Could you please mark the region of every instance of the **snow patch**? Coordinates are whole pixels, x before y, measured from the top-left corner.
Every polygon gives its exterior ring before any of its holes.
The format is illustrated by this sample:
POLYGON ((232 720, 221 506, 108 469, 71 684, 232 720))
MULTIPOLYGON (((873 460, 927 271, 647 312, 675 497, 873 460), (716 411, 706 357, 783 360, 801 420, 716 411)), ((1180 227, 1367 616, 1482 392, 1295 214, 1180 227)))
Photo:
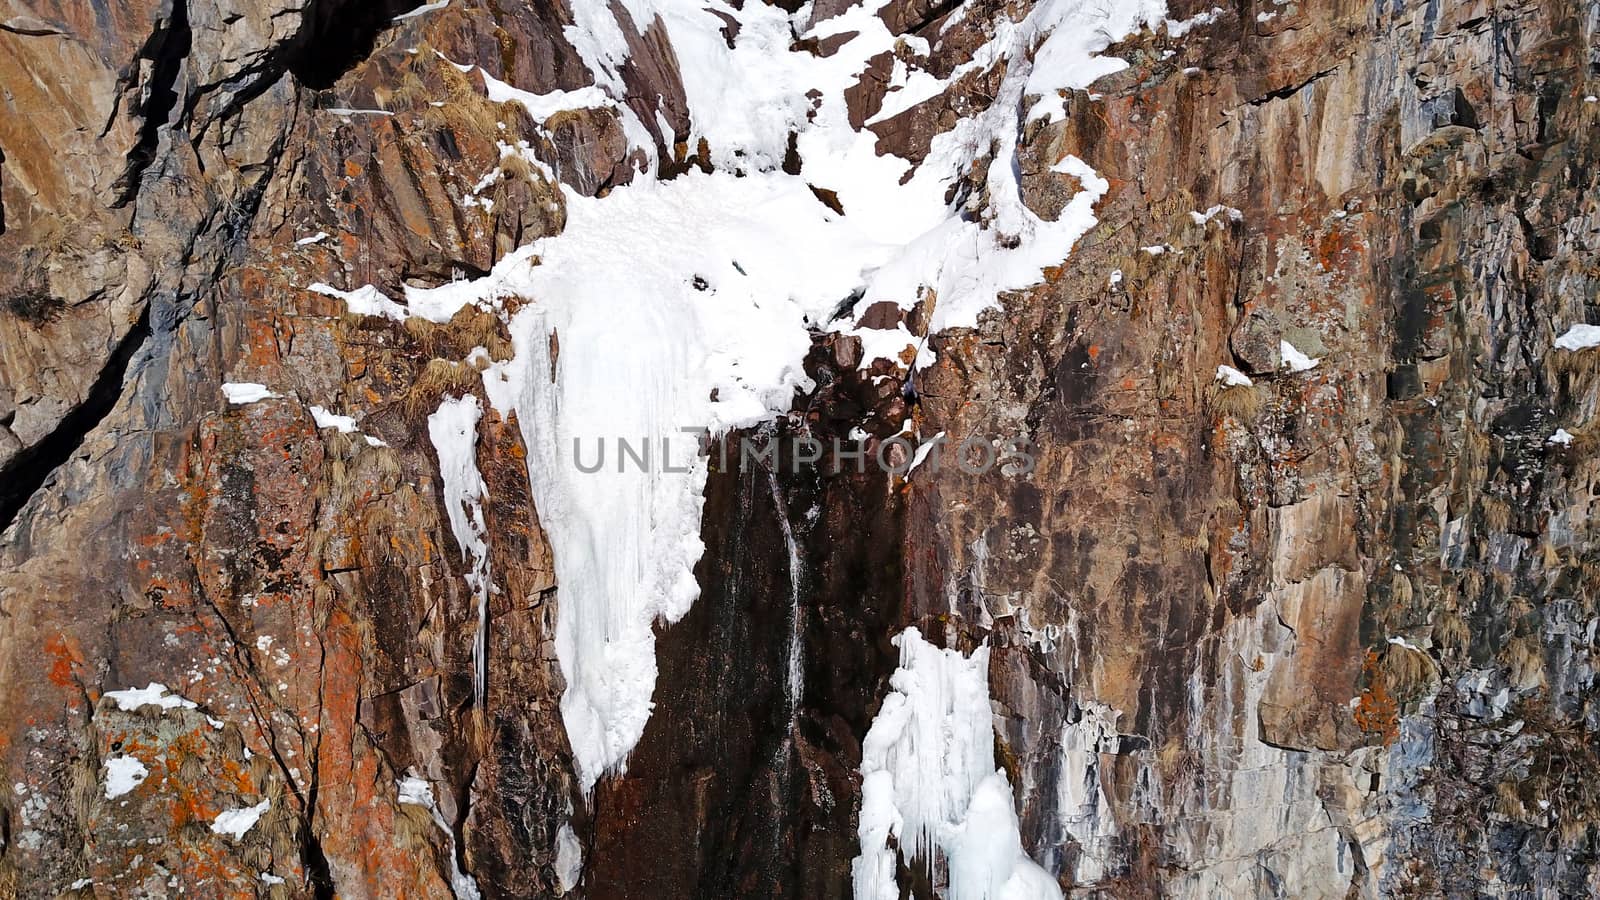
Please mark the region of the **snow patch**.
POLYGON ((1546 443, 1554 445, 1567 446, 1571 444, 1575 436, 1563 428, 1558 428, 1555 433, 1548 438, 1546 443))
POLYGON ((1194 15, 1184 20, 1178 20, 1166 19, 1165 22, 1169 36, 1173 38, 1182 37, 1195 27, 1212 24, 1226 12, 1221 6, 1215 6, 1211 9, 1194 15))
POLYGON ((1247 387, 1253 384, 1252 380, 1242 372, 1232 367, 1225 365, 1219 365, 1216 372, 1215 379, 1226 387, 1247 387))
POLYGON ((148 771, 141 761, 134 757, 125 755, 120 755, 105 759, 106 772, 105 797, 110 800, 130 792, 148 777, 148 771))
POLYGON ((1557 348, 1575 352, 1600 346, 1600 326, 1587 324, 1577 324, 1572 326, 1562 335, 1556 339, 1555 344, 1557 348))
POLYGON ((926 442, 918 444, 914 453, 911 463, 906 472, 905 476, 908 480, 910 476, 940 444, 941 440, 946 437, 946 432, 941 430, 926 442))
POLYGON ((261 384, 244 382, 229 382, 222 384, 222 390, 228 402, 234 405, 244 405, 267 399, 278 398, 282 396, 271 391, 261 384))
POLYGON ((1301 372, 1309 370, 1317 366, 1321 359, 1312 359, 1297 349, 1288 340, 1280 340, 1280 354, 1282 361, 1282 366, 1294 372, 1301 372))
POLYGON ((1220 215, 1225 215, 1228 220, 1235 222, 1242 221, 1242 212, 1238 209, 1220 204, 1209 207, 1206 211, 1192 211, 1188 214, 1196 224, 1205 225, 1220 215))
POLYGON ((391 21, 398 23, 402 21, 446 8, 451 0, 436 0, 436 2, 427 3, 393 17, 391 21))
POLYGON ((396 781, 398 793, 398 802, 432 808, 434 802, 431 786, 425 779, 412 775, 408 775, 396 781))
POLYGON ((410 311, 394 301, 369 283, 351 291, 343 291, 324 283, 318 282, 307 286, 306 290, 344 300, 349 312, 360 315, 374 315, 386 317, 398 321, 403 321, 410 316, 410 311))
POLYGON ((335 414, 318 405, 311 405, 309 409, 318 428, 333 428, 342 433, 354 433, 357 429, 354 417, 335 414))
POLYGON ((104 696, 114 700, 121 711, 132 711, 146 705, 154 705, 163 710, 178 708, 196 708, 197 704, 178 695, 167 693, 167 688, 164 684, 151 682, 145 689, 129 689, 107 692, 104 696))
POLYGON ((211 831, 218 834, 231 835, 234 840, 240 840, 257 823, 260 818, 270 807, 270 799, 263 799, 259 804, 249 807, 226 810, 216 816, 211 826, 211 831))
POLYGON ((1423 649, 1403 636, 1392 636, 1387 639, 1387 643, 1398 646, 1419 653, 1425 653, 1423 649))
POLYGON ((495 103, 516 102, 524 107, 537 124, 543 125, 547 119, 559 112, 581 109, 617 106, 616 102, 598 86, 590 86, 573 90, 559 90, 543 94, 537 94, 516 88, 495 78, 480 68, 479 73, 484 81, 488 98, 495 103))

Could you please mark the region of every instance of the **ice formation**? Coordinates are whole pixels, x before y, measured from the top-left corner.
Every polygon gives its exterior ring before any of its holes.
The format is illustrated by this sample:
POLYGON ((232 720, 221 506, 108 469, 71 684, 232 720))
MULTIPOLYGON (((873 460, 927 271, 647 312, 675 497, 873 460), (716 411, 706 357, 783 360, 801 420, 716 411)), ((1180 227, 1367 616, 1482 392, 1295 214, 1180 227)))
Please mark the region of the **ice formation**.
POLYGON ((887 695, 865 738, 862 751, 863 793, 858 829, 861 853, 852 864, 855 900, 898 900, 896 850, 888 844, 891 836, 907 865, 920 864, 947 873, 947 900, 1050 900, 1062 897, 1054 879, 1027 856, 1023 849, 1009 781, 995 765, 988 681, 988 648, 980 647, 968 658, 955 649, 940 649, 926 642, 917 628, 908 628, 893 640, 902 654, 887 695))
POLYGON ((797 391, 811 387, 801 366, 815 328, 834 328, 862 338, 864 364, 914 351, 918 365, 932 362, 932 353, 902 325, 890 330, 857 327, 853 317, 881 300, 909 308, 930 290, 938 294, 930 328, 971 327, 1002 291, 1036 285, 1097 222, 1093 209, 1110 184, 1082 160, 1066 155, 1052 167, 1079 187, 1057 219, 1044 220, 1022 203, 1013 166, 1018 136, 1028 120, 1062 118, 1064 95, 1128 64, 1101 51, 1137 28, 1165 21, 1161 0, 1100 4, 1077 0, 1044 0, 1018 22, 1000 15, 988 43, 944 79, 903 66, 879 116, 890 116, 977 69, 1004 68, 996 101, 938 136, 921 166, 876 151, 877 135, 851 127, 844 95, 873 57, 897 45, 873 0, 814 22, 809 4, 792 14, 769 4, 575 0, 566 34, 595 79, 579 90, 535 94, 482 74, 491 99, 519 101, 537 121, 565 108, 611 106, 627 139, 654 166, 656 147, 622 85, 632 30, 662 27, 676 54, 691 120, 687 146, 705 145, 713 170, 659 180, 648 170, 599 199, 566 190, 566 229, 507 255, 483 278, 426 289, 406 287, 403 303, 369 285, 343 290, 319 283, 308 289, 343 299, 353 313, 443 322, 468 303, 499 311, 509 322, 515 357, 483 368, 485 392, 499 414, 515 414, 526 445, 533 498, 552 547, 560 591, 556 649, 567 686, 561 707, 583 787, 624 764, 650 713, 656 675, 653 626, 681 618, 699 593, 691 570, 703 551, 698 532, 706 466, 695 451, 696 435, 752 426, 788 409, 797 391), (978 157, 989 155, 987 205, 977 216, 945 197, 978 157), (572 457, 578 446, 593 454, 603 440, 614 453, 597 472, 580 472, 572 457), (648 464, 618 471, 619 438, 652 455, 648 464), (796 49, 796 37, 840 42, 827 57, 796 49), (799 174, 780 170, 792 138, 799 174), (812 186, 833 191, 842 213, 819 200, 812 186), (831 319, 842 299, 859 298, 843 319, 831 319))
POLYGON ((453 534, 469 567, 466 579, 475 599, 477 621, 473 639, 474 685, 475 699, 482 704, 486 689, 487 604, 490 588, 487 531, 482 509, 486 486, 476 466, 477 425, 482 414, 477 397, 470 396, 446 398, 428 420, 429 434, 438 456, 444 491, 445 506, 453 534))

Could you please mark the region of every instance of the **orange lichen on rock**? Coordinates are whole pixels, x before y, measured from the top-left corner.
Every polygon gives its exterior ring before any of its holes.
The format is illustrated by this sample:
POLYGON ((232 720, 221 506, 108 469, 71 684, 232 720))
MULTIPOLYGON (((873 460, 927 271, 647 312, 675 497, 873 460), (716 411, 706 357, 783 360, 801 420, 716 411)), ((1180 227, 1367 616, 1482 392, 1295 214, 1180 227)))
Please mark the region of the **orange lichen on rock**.
POLYGON ((1365 686, 1353 711, 1353 717, 1358 727, 1365 733, 1378 736, 1386 747, 1398 736, 1398 705, 1389 692, 1379 667, 1379 658, 1377 653, 1369 649, 1365 654, 1362 666, 1362 682, 1365 686))

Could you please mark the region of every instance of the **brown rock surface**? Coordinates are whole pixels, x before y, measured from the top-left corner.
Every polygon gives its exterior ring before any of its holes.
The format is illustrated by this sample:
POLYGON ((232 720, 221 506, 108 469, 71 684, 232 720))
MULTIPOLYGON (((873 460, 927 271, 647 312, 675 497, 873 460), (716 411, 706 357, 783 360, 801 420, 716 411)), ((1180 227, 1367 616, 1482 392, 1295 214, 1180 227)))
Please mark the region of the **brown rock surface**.
MULTIPOLYGON (((484 274, 516 247, 563 230, 570 196, 605 196, 653 155, 666 175, 710 162, 692 134, 679 53, 660 21, 627 30, 626 98, 653 146, 633 146, 615 107, 563 110, 540 123, 452 61, 537 94, 591 86, 564 2, 467 0, 398 20, 418 2, 0 2, 0 286, 0 896, 415 897, 539 897, 845 897, 852 891, 862 743, 896 662, 889 638, 911 624, 945 647, 990 645, 997 755, 1015 788, 1024 848, 1074 896, 1586 896, 1598 891, 1594 662, 1600 543, 1595 531, 1597 352, 1551 349, 1567 326, 1600 318, 1600 63, 1600 7, 1590 0, 1436 4, 1237 3, 1186 34, 1143 30, 1111 50, 1130 66, 1064 98, 1065 119, 1023 128, 1017 176, 1028 208, 1053 217, 1083 185, 1051 168, 1071 153, 1110 181, 1095 227, 1037 287, 1011 293, 975 327, 926 336, 939 361, 906 386, 903 366, 858 367, 860 340, 819 333, 807 367, 818 386, 783 427, 839 439, 864 426, 872 450, 910 418, 924 434, 1026 435, 1039 463, 1025 478, 932 465, 909 478, 728 467, 706 485, 699 600, 682 621, 658 629, 656 709, 627 767, 584 796, 562 722, 555 631, 561 588, 530 488, 520 425, 487 410, 475 443, 490 553, 486 697, 474 692, 475 603, 426 422, 443 397, 484 394, 477 368, 512 351, 501 319, 469 308, 445 323, 357 316, 312 283, 390 292, 484 274), (124 710, 106 693, 156 682, 197 706, 124 710), (797 597, 806 689, 792 712, 781 685, 797 597), (108 798, 108 759, 136 757, 148 774, 131 792, 108 798), (270 803, 240 839, 213 830, 218 813, 270 803), (221 383, 258 382, 280 396, 233 406, 221 383), (358 432, 319 427, 312 405, 360 420, 358 432), (1303 373, 1282 367, 1282 340, 1321 362, 1303 373), (1218 388, 1219 364, 1250 374, 1249 388, 1218 388), (786 530, 804 563, 788 567, 786 530)), ((898 63, 953 74, 1020 3, 889 3, 879 15, 902 41, 851 88, 851 123, 875 134, 879 151, 921 162, 936 135, 993 100, 1001 71, 973 69, 935 97, 873 125, 898 63)), ((932 295, 910 310, 875 307, 873 325, 926 333, 932 295)), ((910 896, 941 893, 923 872, 904 869, 910 896)), ((1210 5, 1173 0, 1167 18, 1182 21, 1210 5)))

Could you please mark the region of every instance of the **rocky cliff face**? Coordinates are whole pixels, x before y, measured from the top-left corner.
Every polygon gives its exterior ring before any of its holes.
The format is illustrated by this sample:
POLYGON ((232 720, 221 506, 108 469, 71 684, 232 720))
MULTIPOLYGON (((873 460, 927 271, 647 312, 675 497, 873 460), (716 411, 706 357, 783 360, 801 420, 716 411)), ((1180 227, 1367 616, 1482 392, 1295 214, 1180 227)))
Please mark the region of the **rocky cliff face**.
POLYGON ((1585 896, 1599 891, 1595 654, 1600 592, 1600 424, 1600 304, 1600 5, 1590 0, 1434 3, 924 2, 779 4, 296 0, 0 2, 0 423, 0 896, 522 897, 1585 896), (678 474, 665 449, 636 475, 577 472, 569 442, 668 435, 701 446, 678 474), (739 453, 738 444, 803 437, 895 465, 802 465, 739 453), (960 466, 952 445, 969 436, 1029 442, 1033 469, 960 466), (909 443, 948 439, 912 463, 909 443))

